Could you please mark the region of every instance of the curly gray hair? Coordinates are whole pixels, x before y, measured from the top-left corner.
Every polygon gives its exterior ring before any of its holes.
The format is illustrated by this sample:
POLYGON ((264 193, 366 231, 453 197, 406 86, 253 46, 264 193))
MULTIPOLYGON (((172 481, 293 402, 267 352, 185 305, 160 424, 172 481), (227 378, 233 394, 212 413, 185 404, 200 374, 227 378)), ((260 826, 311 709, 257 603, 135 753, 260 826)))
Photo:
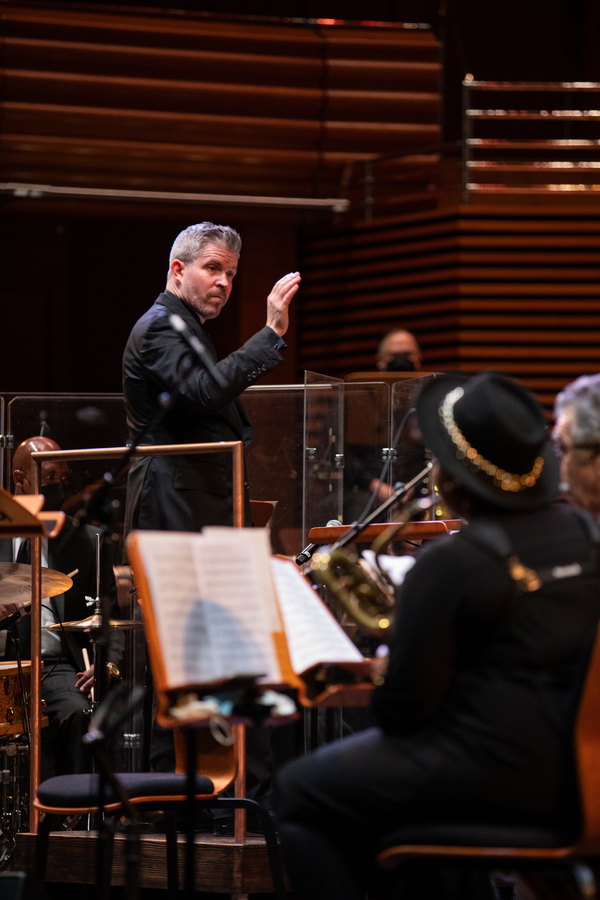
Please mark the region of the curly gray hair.
POLYGON ((571 437, 574 445, 587 445, 600 444, 600 374, 582 376, 566 386, 556 397, 554 409, 557 418, 568 409, 572 408, 574 412, 573 421, 571 427, 571 437))
POLYGON ((202 252, 205 246, 210 243, 218 245, 232 253, 240 254, 242 242, 239 233, 229 226, 216 225, 206 221, 188 227, 178 235, 172 246, 169 259, 169 267, 175 258, 187 264, 193 262, 202 252))

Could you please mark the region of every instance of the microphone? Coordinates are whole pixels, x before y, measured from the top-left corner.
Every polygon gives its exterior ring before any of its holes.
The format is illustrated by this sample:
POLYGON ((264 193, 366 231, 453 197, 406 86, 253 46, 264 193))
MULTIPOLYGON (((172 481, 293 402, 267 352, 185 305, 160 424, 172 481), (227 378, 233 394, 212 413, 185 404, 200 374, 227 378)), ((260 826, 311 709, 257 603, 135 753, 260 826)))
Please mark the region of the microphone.
MULTIPOLYGON (((310 560, 313 554, 320 545, 312 543, 309 543, 297 557, 295 561, 297 565, 302 565, 310 560)), ((333 519, 326 522, 326 527, 335 526, 341 526, 342 524, 339 520, 333 519)))
POLYGON ((172 328, 181 335, 197 358, 203 363, 216 382, 223 388, 227 388, 227 383, 225 379, 218 370, 210 355, 198 337, 192 333, 180 316, 176 314, 169 315, 169 322, 172 328))

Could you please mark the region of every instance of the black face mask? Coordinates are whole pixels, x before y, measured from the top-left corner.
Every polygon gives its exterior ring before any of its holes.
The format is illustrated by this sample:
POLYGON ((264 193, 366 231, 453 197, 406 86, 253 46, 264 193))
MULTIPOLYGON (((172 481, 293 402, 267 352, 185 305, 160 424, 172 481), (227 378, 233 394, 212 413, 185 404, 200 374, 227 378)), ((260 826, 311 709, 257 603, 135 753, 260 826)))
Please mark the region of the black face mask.
POLYGON ((43 509, 46 511, 59 511, 62 507, 65 501, 65 491, 62 483, 52 483, 40 486, 40 492, 45 498, 43 509))

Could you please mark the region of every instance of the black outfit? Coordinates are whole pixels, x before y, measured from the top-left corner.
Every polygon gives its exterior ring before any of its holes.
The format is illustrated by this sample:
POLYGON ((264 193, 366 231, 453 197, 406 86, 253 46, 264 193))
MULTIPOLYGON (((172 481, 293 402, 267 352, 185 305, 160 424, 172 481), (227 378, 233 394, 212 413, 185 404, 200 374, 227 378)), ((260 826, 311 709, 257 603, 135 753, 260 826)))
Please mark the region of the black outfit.
MULTIPOLYGON (((89 698, 75 687, 78 672, 86 670, 81 649, 86 648, 91 662, 93 655, 88 635, 65 631, 63 638, 63 655, 59 658, 44 657, 42 696, 50 722, 48 728, 42 731, 43 760, 43 779, 58 774, 82 773, 90 770, 90 762, 81 740, 89 722, 89 717, 85 712, 90 706, 89 698), (48 740, 50 751, 45 747, 48 740)), ((96 529, 90 526, 74 529, 73 518, 67 517, 58 538, 48 540, 48 567, 66 574, 79 569, 72 577, 73 585, 67 592, 51 599, 58 620, 64 622, 87 618, 93 611, 86 603, 85 596, 96 597, 96 529)), ((20 651, 23 659, 31 659, 31 619, 29 615, 22 618, 18 624, 20 651)), ((106 657, 119 666, 123 651, 123 640, 120 634, 112 632, 106 657)), ((0 560, 12 561, 12 540, 0 540, 0 560)), ((6 659, 16 659, 15 647, 8 636, 6 651, 6 659)), ((111 613, 112 617, 119 616, 115 601, 111 613)))
MULTIPOLYGON (((162 444, 243 440, 246 445, 252 438, 252 428, 238 397, 248 387, 283 361, 279 351, 286 344, 270 327, 265 327, 217 365, 228 386, 221 388, 202 364, 192 354, 184 340, 169 324, 169 315, 178 314, 193 334, 204 344, 216 363, 216 353, 198 318, 180 298, 169 292, 164 292, 134 326, 124 352, 123 379, 128 425, 133 436, 152 420, 158 408, 158 396, 165 391, 181 390, 181 396, 160 424, 144 434, 143 444, 162 444)), ((232 467, 230 454, 221 453, 183 457, 140 458, 132 461, 127 490, 126 531, 136 528, 193 531, 199 530, 205 525, 232 525, 232 467)))
POLYGON ((380 837, 403 825, 429 821, 537 823, 577 818, 572 743, 574 717, 584 672, 600 613, 600 582, 596 548, 581 518, 568 508, 548 506, 532 513, 498 513, 492 520, 501 525, 523 563, 538 571, 579 562, 584 570, 580 576, 554 580, 532 594, 517 590, 502 563, 465 532, 430 547, 407 576, 402 592, 385 684, 374 692, 373 708, 379 727, 324 747, 284 769, 279 780, 281 832, 288 867, 300 897, 353 900, 362 896, 358 885, 371 866, 380 837))
MULTIPOLYGON (((128 426, 133 437, 152 420, 158 408, 158 397, 163 391, 181 390, 181 395, 160 424, 144 433, 143 444, 164 444, 242 440, 246 446, 252 438, 252 427, 238 397, 244 390, 283 361, 279 350, 287 345, 268 325, 219 363, 213 345, 196 315, 179 297, 166 290, 138 321, 131 332, 123 357, 123 383, 128 426), (192 354, 186 342, 170 325, 169 318, 173 313, 179 315, 193 334, 204 344, 226 382, 226 387, 219 386, 203 364, 192 354)), ((134 459, 128 477, 125 533, 135 528, 164 530, 197 531, 206 525, 232 525, 232 462, 230 453, 134 459)), ((248 785, 260 790, 270 772, 268 737, 264 729, 251 729, 248 735, 247 762, 248 785)), ((151 758, 154 770, 172 771, 175 766, 171 733, 154 725, 151 758)), ((249 493, 245 484, 245 523, 250 524, 249 493)))

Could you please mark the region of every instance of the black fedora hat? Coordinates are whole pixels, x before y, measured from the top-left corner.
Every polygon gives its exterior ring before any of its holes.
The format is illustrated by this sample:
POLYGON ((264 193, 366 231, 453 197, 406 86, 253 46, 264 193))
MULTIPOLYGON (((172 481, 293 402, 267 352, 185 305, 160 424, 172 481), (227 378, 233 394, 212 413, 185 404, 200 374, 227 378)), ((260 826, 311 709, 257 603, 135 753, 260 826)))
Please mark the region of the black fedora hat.
POLYGON ((472 377, 459 373, 435 378, 423 387, 417 402, 417 416, 425 444, 430 448, 444 470, 481 499, 505 509, 527 509, 536 507, 549 500, 557 490, 559 481, 559 463, 548 438, 546 422, 541 407, 530 393, 512 380, 494 372, 485 372, 472 377))

